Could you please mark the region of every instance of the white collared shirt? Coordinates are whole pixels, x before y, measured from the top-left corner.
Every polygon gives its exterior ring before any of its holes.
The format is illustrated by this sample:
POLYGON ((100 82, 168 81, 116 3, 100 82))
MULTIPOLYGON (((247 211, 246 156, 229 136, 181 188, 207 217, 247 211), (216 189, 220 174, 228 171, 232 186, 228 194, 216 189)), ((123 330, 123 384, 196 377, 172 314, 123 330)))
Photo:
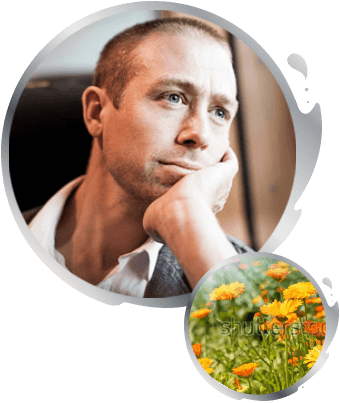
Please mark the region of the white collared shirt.
MULTIPOLYGON (((145 243, 135 250, 118 258, 118 263, 102 281, 97 286, 103 289, 125 295, 140 297, 144 296, 145 289, 152 277, 160 249, 163 245, 149 238, 145 243)), ((63 255, 55 249, 55 243, 56 229, 67 199, 75 188, 79 186, 85 176, 81 176, 65 186, 54 195, 43 207, 28 225, 30 229, 38 241, 51 256, 60 264, 66 268, 65 259, 63 255)))

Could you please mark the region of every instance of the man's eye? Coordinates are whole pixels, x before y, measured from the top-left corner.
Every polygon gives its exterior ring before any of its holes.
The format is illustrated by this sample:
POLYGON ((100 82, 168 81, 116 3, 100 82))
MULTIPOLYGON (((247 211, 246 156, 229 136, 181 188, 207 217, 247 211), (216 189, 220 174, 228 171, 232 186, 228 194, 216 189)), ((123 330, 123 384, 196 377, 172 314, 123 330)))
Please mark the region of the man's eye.
POLYGON ((181 98, 178 94, 172 93, 174 94, 169 94, 167 97, 167 98, 169 102, 177 104, 181 102, 181 98))
POLYGON ((214 112, 215 116, 220 117, 218 118, 224 119, 226 118, 226 114, 224 110, 222 109, 215 109, 214 112))

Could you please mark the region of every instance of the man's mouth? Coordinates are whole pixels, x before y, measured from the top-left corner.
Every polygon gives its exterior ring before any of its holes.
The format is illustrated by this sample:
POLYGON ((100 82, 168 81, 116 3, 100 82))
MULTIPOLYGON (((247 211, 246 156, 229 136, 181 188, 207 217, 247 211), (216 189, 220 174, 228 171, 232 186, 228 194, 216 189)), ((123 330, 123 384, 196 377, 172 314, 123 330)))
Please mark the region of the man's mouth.
POLYGON ((172 167, 177 168, 175 167, 181 168, 184 170, 192 171, 196 171, 202 169, 202 167, 201 165, 197 163, 180 160, 171 160, 167 161, 160 161, 160 163, 166 166, 172 167))

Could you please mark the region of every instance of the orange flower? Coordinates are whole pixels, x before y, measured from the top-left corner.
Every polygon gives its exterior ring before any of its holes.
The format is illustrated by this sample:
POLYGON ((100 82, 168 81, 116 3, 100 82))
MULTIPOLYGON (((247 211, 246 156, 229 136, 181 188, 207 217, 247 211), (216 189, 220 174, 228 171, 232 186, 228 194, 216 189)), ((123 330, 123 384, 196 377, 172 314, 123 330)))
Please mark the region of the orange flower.
POLYGON ((322 304, 317 306, 313 309, 317 312, 321 312, 324 311, 323 305, 322 304))
MULTIPOLYGON (((277 341, 280 342, 284 341, 285 339, 285 335, 283 330, 280 330, 280 334, 277 341)), ((289 337, 287 334, 286 338, 289 339, 289 337)))
POLYGON ((256 368, 257 368, 258 364, 256 363, 247 363, 249 364, 244 364, 239 367, 235 368, 232 370, 233 374, 246 378, 249 378, 253 373, 256 368))
POLYGON ((217 288, 210 294, 210 298, 212 301, 217 300, 231 300, 234 298, 239 297, 239 295, 244 293, 245 287, 246 289, 245 284, 239 283, 238 281, 233 283, 228 284, 228 285, 224 284, 217 288))
POLYGON ((263 320, 263 318, 260 312, 256 312, 254 315, 253 320, 257 322, 259 322, 263 320))
POLYGON ((309 282, 300 282, 289 286, 283 293, 284 298, 287 299, 304 299, 308 298, 317 292, 313 285, 309 282))
POLYGON ((236 389, 237 387, 237 391, 242 391, 243 389, 239 382, 238 378, 237 377, 234 381, 235 387, 232 389, 236 389))
POLYGON ((278 300, 274 300, 274 302, 268 305, 263 305, 265 306, 260 307, 260 311, 264 314, 276 317, 280 322, 284 322, 288 320, 288 315, 294 312, 302 303, 302 301, 298 300, 286 300, 282 303, 277 301, 278 300))
POLYGON ((268 280, 267 282, 266 280, 265 282, 261 284, 259 288, 262 290, 264 290, 269 284, 268 280))
POLYGON ((257 267, 261 265, 263 263, 260 261, 256 261, 252 263, 254 264, 253 265, 257 267))
POLYGON ((322 347, 319 345, 317 346, 315 346, 311 351, 310 349, 308 353, 305 357, 305 359, 304 363, 309 365, 306 366, 310 369, 311 368, 312 368, 319 357, 321 352, 322 347))
POLYGON ((279 292, 281 291, 282 292, 285 290, 284 287, 279 287, 281 288, 277 288, 276 291, 279 292))
POLYGON ((207 308, 209 308, 213 307, 213 303, 211 302, 207 302, 206 305, 207 308))
POLYGON ((281 325, 283 324, 280 322, 275 318, 274 317, 272 321, 267 321, 262 324, 261 323, 261 328, 263 331, 268 330, 272 330, 274 325, 282 326, 281 325))
POLYGON ((262 302, 262 297, 260 296, 255 297, 252 301, 253 304, 256 304, 260 302, 261 300, 262 302))
POLYGON ((198 359, 198 360, 207 373, 210 374, 213 372, 213 368, 210 368, 210 366, 213 362, 214 361, 208 358, 201 358, 203 359, 198 359))
POLYGON ((293 313, 288 315, 288 320, 285 322, 285 326, 288 327, 295 322, 298 318, 298 317, 296 313, 293 313))
POLYGON ((274 265, 272 265, 268 271, 267 270, 264 274, 268 276, 269 276, 275 280, 281 281, 285 279, 287 275, 291 273, 292 272, 288 269, 290 268, 282 267, 271 268, 274 265))
POLYGON ((307 305, 308 304, 321 303, 322 303, 322 301, 320 297, 316 297, 318 298, 310 298, 306 300, 307 305))
POLYGON ((314 316, 318 319, 322 319, 321 318, 325 317, 325 311, 323 310, 319 312, 314 316))
POLYGON ((191 317, 200 319, 206 317, 211 311, 211 309, 204 308, 204 309, 199 310, 195 312, 191 313, 191 317))
POLYGON ((268 295, 268 291, 267 290, 263 290, 262 292, 261 290, 261 296, 263 297, 268 295))
MULTIPOLYGON (((296 357, 291 358, 293 359, 288 359, 288 363, 291 364, 296 367, 297 366, 298 358, 296 357)), ((299 358, 302 359, 302 357, 299 358)))
POLYGON ((269 298, 268 297, 264 297, 263 300, 265 304, 268 304, 269 300, 269 298))
POLYGON ((199 357, 201 353, 202 349, 202 344, 198 343, 194 343, 196 344, 192 345, 193 350, 196 356, 199 357))
POLYGON ((304 331, 314 336, 319 339, 323 339, 325 338, 326 330, 326 322, 319 322, 305 321, 303 325, 304 325, 304 331))
POLYGON ((242 270, 248 268, 248 264, 244 263, 242 264, 241 264, 237 267, 242 270))

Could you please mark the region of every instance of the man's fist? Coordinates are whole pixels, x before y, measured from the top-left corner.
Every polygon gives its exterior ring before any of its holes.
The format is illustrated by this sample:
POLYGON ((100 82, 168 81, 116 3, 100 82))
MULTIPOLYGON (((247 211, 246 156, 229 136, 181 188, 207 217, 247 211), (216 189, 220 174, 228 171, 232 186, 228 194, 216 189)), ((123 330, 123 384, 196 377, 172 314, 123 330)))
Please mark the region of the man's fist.
MULTIPOLYGON (((173 214, 167 221, 171 223, 171 219, 181 221, 185 219, 182 212, 192 208, 194 212, 198 205, 205 204, 215 214, 222 209, 229 195, 233 180, 238 170, 238 163, 237 158, 233 150, 229 147, 221 162, 194 172, 183 177, 162 196, 153 202, 147 209, 144 215, 143 223, 145 231, 157 241, 164 242, 165 235, 163 232, 170 229, 162 226, 164 215, 173 214)), ((198 221, 202 218, 198 216, 193 218, 198 221)))

